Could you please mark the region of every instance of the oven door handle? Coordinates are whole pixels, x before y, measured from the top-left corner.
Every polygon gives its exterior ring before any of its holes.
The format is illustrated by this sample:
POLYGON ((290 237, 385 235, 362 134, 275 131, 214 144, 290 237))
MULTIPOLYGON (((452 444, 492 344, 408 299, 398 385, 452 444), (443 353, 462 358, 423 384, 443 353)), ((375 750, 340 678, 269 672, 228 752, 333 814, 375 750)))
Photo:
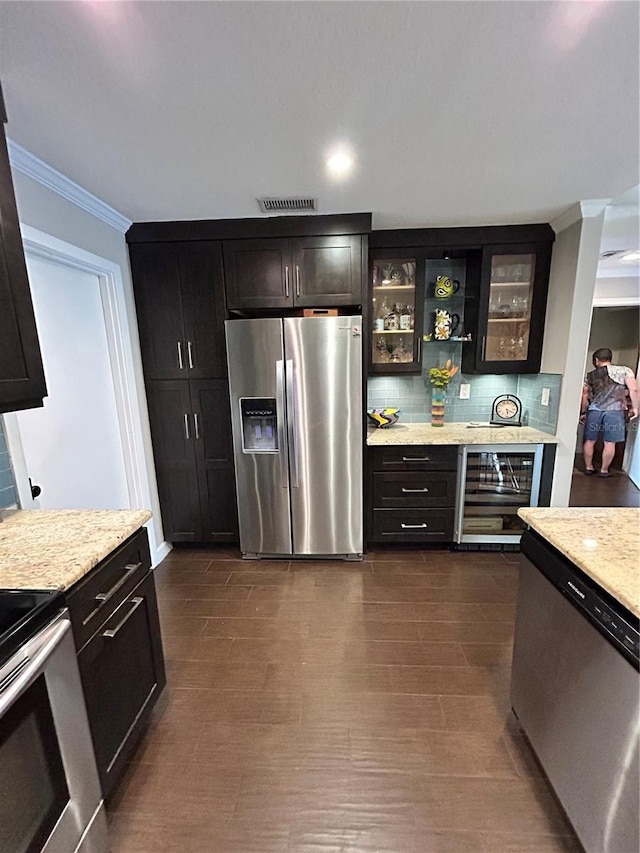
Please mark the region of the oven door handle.
MULTIPOLYGON (((20 653, 13 658, 17 662, 0 683, 0 718, 21 696, 44 671, 50 658, 56 651, 65 635, 71 628, 71 624, 68 618, 63 618, 43 630, 38 636, 39 645, 34 655, 25 657, 20 653)), ((12 661, 8 661, 7 669, 12 661)))

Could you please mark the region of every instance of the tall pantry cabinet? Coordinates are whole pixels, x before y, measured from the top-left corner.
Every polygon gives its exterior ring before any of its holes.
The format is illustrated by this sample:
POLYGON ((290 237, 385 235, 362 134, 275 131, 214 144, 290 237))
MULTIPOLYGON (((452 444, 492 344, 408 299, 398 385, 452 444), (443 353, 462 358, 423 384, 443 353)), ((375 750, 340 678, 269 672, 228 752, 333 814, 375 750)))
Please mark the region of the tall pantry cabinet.
POLYGON ((165 538, 173 542, 224 542, 238 539, 230 415, 223 324, 225 315, 221 241, 205 240, 178 242, 133 242, 129 248, 158 484, 165 538))

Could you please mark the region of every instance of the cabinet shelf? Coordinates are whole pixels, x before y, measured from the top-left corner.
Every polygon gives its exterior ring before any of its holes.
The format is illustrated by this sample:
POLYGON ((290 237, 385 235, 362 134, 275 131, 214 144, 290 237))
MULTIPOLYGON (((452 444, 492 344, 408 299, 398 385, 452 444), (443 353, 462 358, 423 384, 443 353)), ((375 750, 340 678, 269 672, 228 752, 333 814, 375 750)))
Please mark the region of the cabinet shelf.
POLYGON ((373 287, 373 291, 388 291, 395 290, 415 291, 415 285, 377 285, 373 287))
POLYGON ((491 318, 491 316, 488 320, 489 323, 526 323, 530 322, 530 317, 508 318, 491 318))
POLYGON ((511 288, 516 287, 530 287, 532 282, 528 281, 501 282, 493 281, 489 282, 491 287, 507 287, 511 288))
POLYGON ((464 337, 451 337, 447 339, 439 339, 433 338, 427 339, 423 335, 423 340, 425 344, 435 343, 439 344, 450 343, 468 343, 472 342, 472 339, 464 337))
POLYGON ((413 335, 415 330, 374 330, 373 333, 375 335, 389 335, 398 334, 413 335))

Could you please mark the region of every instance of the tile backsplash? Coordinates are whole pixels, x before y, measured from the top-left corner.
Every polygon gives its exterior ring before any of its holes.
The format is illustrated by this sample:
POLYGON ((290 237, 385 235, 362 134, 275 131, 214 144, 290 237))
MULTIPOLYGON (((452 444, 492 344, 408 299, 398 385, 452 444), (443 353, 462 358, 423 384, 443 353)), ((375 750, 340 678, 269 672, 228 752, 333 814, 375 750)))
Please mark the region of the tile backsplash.
MULTIPOLYGON (((556 374, 519 375, 515 374, 491 375, 466 375, 458 373, 449 384, 446 395, 445 422, 489 421, 492 402, 497 395, 508 393, 515 394, 521 399, 523 406, 523 423, 549 434, 556 433, 562 375, 556 374), (459 393, 462 382, 470 385, 470 395, 468 399, 460 399, 459 393), (542 388, 549 388, 549 406, 541 406, 542 388)), ((367 408, 397 406, 401 411, 400 421, 408 423, 430 422, 431 413, 431 396, 432 386, 424 374, 420 376, 370 377, 368 381, 367 408)))
POLYGON ((14 477, 7 446, 2 417, 0 415, 0 508, 4 508, 16 505, 17 499, 14 477))

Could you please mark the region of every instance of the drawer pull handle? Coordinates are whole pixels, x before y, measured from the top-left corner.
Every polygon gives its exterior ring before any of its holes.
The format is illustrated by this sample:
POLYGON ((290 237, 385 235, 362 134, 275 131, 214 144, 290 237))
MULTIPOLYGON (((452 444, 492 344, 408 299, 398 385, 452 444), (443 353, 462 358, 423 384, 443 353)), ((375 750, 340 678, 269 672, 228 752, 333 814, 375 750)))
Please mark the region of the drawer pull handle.
POLYGON ((407 457, 403 456, 402 459, 403 462, 416 462, 423 461, 428 462, 430 461, 430 457, 407 457))
POLYGON ((424 529, 428 527, 429 526, 425 523, 417 524, 409 524, 401 523, 401 525, 400 525, 402 529, 424 529))
POLYGON ((107 630, 103 632, 102 637, 109 639, 113 639, 133 614, 137 608, 141 605, 144 600, 144 597, 134 597, 130 602, 133 606, 129 611, 117 625, 114 629, 107 630))
POLYGON ((428 493, 429 489, 425 487, 426 488, 416 488, 414 489, 402 487, 401 491, 403 492, 401 493, 428 493))
POLYGON ((119 589, 123 586, 131 575, 142 566, 142 562, 137 562, 139 563, 125 565, 125 571, 123 575, 115 585, 106 593, 100 593, 95 596, 95 600, 103 604, 115 595, 119 589))

